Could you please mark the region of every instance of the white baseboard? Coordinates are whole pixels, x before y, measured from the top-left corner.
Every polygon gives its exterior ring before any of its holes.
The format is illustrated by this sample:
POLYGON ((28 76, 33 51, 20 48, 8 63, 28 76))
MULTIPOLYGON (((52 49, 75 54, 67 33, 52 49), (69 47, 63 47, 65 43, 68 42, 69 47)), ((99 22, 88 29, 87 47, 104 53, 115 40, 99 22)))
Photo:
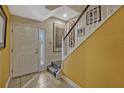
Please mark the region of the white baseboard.
POLYGON ((5 88, 8 88, 10 80, 11 80, 11 79, 10 75, 6 83, 5 88))
POLYGON ((74 82, 63 75, 61 76, 63 80, 64 80, 70 85, 75 88, 79 88, 81 87, 74 82))

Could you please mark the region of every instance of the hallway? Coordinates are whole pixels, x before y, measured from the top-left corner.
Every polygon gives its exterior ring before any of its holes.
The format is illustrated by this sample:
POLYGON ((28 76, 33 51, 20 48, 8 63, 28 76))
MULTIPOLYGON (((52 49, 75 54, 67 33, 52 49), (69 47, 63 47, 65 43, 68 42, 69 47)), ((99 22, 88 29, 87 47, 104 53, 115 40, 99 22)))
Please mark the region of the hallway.
POLYGON ((3 88, 65 88, 123 88, 124 86, 124 50, 124 15, 124 6, 122 5, 68 5, 60 5, 62 6, 54 5, 24 5, 18 6, 12 5, 0 6, 2 16, 0 18, 0 27, 4 27, 0 31, 0 87, 3 88))
POLYGON ((46 71, 43 71, 41 72, 28 75, 13 79, 10 81, 9 88, 24 88, 22 87, 31 88, 73 88, 62 79, 57 80, 53 75, 46 71), (29 84, 26 83, 30 82, 29 84), (35 79, 32 79, 33 78, 35 79), (31 82, 30 81, 31 79, 31 82))

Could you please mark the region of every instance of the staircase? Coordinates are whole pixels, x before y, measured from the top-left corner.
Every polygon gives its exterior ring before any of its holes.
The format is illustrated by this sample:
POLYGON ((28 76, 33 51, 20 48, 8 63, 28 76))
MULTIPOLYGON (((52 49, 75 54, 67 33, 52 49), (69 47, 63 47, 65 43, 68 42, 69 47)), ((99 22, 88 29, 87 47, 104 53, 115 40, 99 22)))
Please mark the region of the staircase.
POLYGON ((62 61, 54 61, 50 63, 52 64, 51 65, 47 67, 47 69, 50 73, 56 77, 57 75, 57 73, 61 68, 62 61))

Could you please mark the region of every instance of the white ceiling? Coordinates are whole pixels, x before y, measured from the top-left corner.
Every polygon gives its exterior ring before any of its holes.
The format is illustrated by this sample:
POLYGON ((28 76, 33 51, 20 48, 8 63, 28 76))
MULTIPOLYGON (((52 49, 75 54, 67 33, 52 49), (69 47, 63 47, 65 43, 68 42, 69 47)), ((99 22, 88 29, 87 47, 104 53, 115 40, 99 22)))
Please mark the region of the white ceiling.
POLYGON ((61 6, 57 7, 56 8, 51 10, 47 9, 45 5, 10 5, 8 6, 11 14, 14 15, 23 17, 32 19, 36 20, 41 21, 45 20, 51 17, 55 17, 65 21, 71 20, 70 19, 75 17, 80 14, 79 12, 69 7, 64 5, 65 6, 61 6), (65 14, 68 16, 64 18, 63 15, 65 14))

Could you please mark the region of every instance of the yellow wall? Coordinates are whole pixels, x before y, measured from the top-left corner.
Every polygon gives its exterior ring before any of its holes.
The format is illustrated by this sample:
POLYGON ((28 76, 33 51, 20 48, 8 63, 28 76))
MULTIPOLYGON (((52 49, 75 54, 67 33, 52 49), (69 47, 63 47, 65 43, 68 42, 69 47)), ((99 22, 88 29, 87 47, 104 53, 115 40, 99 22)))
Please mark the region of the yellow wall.
POLYGON ((9 74, 10 70, 9 72, 10 66, 10 53, 9 55, 10 49, 10 14, 7 6, 2 6, 7 16, 7 30, 6 34, 7 32, 6 37, 6 48, 0 49, 0 87, 5 87, 5 85, 9 76, 10 72, 9 74))
POLYGON ((64 63, 63 74, 70 79, 75 82, 81 87, 124 87, 124 6, 122 6, 117 12, 98 29, 97 30, 93 35, 89 38, 75 51, 67 58, 65 59, 64 63))

